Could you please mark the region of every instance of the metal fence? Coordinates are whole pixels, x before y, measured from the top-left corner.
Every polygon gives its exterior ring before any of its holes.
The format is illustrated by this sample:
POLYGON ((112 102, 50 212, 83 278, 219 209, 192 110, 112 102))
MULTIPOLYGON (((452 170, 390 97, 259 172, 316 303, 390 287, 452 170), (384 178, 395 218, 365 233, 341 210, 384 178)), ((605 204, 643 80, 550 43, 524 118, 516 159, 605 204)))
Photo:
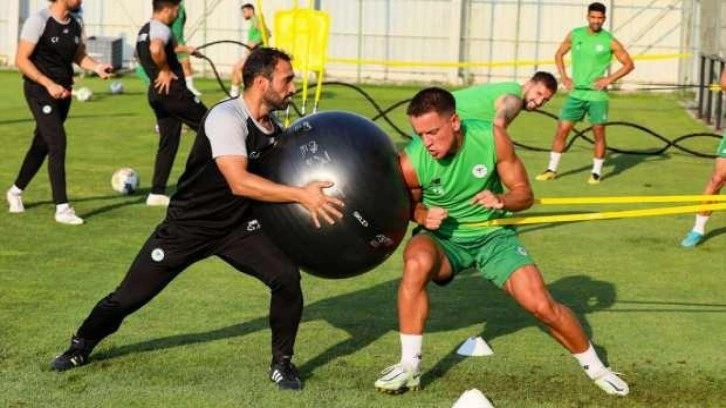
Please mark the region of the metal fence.
MULTIPOLYGON (((539 69, 554 71, 553 57, 558 45, 572 28, 586 24, 585 17, 588 0, 314 0, 314 6, 329 13, 332 23, 326 73, 327 77, 352 81, 398 82, 411 81, 454 83, 483 82, 524 78, 539 69)), ((722 26, 726 11, 720 0, 604 0, 608 8, 606 27, 624 44, 636 61, 636 69, 623 83, 697 83, 699 52, 723 56, 726 34, 722 26)), ((123 39, 125 65, 133 64, 133 43, 137 30, 151 16, 151 0, 91 0, 84 3, 84 19, 88 36, 117 36, 123 39)), ((187 42, 196 45, 226 39, 240 40, 245 38, 247 28, 238 10, 244 0, 187 0, 187 42)), ((0 5, 0 34, 0 58, 0 63, 12 64, 20 24, 33 11, 48 5, 46 0, 4 0, 0 5)), ((207 48, 206 53, 225 73, 243 53, 242 48, 228 44, 207 48)), ((258 0, 269 26, 276 11, 291 8, 295 0, 258 0)), ((212 73, 204 62, 197 60, 194 67, 204 74, 212 73)))

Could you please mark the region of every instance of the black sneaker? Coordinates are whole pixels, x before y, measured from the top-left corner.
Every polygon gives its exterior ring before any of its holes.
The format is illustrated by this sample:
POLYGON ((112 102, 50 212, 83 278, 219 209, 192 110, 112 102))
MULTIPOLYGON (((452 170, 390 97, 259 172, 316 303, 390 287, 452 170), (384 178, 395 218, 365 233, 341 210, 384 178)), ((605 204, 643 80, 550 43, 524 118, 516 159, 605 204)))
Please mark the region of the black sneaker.
POLYGON ((84 339, 74 335, 71 340, 70 348, 54 358, 51 363, 51 369, 58 371, 63 371, 87 364, 89 360, 89 356, 96 343, 84 339))
POLYGON ((303 386, 296 367, 291 361, 290 357, 283 357, 282 359, 277 361, 273 360, 270 368, 269 375, 270 380, 276 383, 281 390, 293 390, 297 391, 301 390, 303 386))

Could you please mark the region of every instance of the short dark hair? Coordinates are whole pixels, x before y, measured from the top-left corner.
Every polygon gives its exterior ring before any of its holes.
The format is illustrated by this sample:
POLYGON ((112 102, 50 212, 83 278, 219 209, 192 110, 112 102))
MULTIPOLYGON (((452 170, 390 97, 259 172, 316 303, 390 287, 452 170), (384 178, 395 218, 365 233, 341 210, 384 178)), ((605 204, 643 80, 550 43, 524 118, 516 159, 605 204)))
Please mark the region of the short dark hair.
POLYGON ((281 60, 289 62, 292 60, 292 57, 283 51, 275 48, 267 47, 260 47, 252 51, 248 56, 244 63, 242 71, 243 82, 245 89, 253 84, 255 78, 262 75, 266 78, 271 79, 277 63, 281 60))
POLYGON ((417 117, 430 112, 435 112, 439 114, 454 114, 456 107, 454 96, 448 91, 439 87, 429 87, 420 91, 413 97, 408 106, 406 111, 407 115, 417 117))
POLYGON ((246 3, 242 5, 240 9, 242 10, 247 9, 251 9, 254 13, 255 9, 255 8, 253 4, 249 3, 246 3))
POLYGON ((599 2, 592 2, 588 7, 588 13, 593 12, 600 12, 604 14, 606 14, 606 6, 603 4, 599 2))
POLYGON ((153 0, 152 3, 153 7, 153 11, 156 12, 160 11, 165 7, 172 6, 176 6, 180 4, 182 0, 153 0))
POLYGON ((538 71, 532 76, 531 81, 535 83, 541 83, 545 85, 547 89, 554 93, 556 92, 558 87, 558 83, 555 77, 551 73, 544 71, 538 71))

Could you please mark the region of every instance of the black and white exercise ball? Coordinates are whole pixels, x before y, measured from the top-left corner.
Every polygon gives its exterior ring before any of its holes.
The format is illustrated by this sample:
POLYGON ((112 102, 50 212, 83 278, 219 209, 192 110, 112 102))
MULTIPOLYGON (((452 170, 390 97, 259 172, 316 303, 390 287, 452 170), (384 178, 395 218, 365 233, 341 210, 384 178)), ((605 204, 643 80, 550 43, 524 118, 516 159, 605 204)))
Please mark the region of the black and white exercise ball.
POLYGON ((355 276, 375 268, 393 253, 404 237, 407 229, 410 211, 409 197, 399 168, 395 146, 384 131, 368 118, 352 113, 337 111, 330 111, 312 114, 293 123, 279 139, 278 143, 261 161, 260 170, 265 177, 282 184, 300 186, 319 180, 333 181, 334 186, 325 190, 326 194, 337 197, 344 202, 343 218, 332 225, 321 219, 321 228, 316 229, 308 212, 300 204, 286 204, 260 203, 256 208, 263 228, 275 243, 308 273, 324 278, 337 279, 355 276))

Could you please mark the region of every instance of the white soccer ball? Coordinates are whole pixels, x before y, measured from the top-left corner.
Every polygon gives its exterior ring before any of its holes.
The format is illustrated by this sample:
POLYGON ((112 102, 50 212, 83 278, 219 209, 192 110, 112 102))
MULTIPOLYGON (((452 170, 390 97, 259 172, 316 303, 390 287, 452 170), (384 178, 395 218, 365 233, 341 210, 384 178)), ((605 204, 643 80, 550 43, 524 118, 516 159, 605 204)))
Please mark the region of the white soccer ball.
POLYGON ((111 181, 111 185, 114 191, 127 195, 133 194, 139 188, 139 175, 133 168, 120 168, 114 172, 111 181))
POLYGON ((111 83, 109 87, 110 93, 115 95, 118 94, 122 94, 124 90, 124 86, 122 82, 119 81, 115 81, 111 83))
POLYGON ((86 87, 83 87, 76 90, 73 90, 73 94, 79 102, 84 102, 89 101, 93 94, 90 89, 86 87))

